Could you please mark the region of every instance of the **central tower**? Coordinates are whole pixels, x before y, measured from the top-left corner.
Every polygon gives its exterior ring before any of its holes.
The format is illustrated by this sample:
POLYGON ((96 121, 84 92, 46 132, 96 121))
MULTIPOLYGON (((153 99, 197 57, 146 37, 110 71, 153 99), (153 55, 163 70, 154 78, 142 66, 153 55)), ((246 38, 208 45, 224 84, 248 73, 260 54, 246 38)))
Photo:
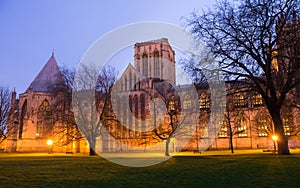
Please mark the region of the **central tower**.
POLYGON ((134 67, 147 78, 160 78, 168 81, 175 86, 175 53, 171 46, 166 38, 161 38, 163 39, 154 40, 140 43, 136 43, 134 47, 134 67))

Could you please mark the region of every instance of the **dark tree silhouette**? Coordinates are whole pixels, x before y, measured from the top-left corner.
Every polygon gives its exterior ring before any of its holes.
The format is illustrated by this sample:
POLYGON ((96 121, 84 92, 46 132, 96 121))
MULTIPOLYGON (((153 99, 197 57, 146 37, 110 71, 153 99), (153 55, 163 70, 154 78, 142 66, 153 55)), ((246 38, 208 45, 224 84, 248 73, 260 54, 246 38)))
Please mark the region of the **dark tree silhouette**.
MULTIPOLYGON (((75 69, 64 66, 60 68, 60 74, 56 76, 62 78, 62 82, 56 84, 52 86, 51 91, 56 97, 56 99, 51 109, 54 117, 56 121, 58 127, 54 135, 62 145, 68 145, 74 141, 79 140, 83 138, 79 131, 77 126, 72 108, 72 92, 75 73, 75 69)), ((71 152, 68 147, 66 152, 71 152)))
POLYGON ((8 88, 0 86, 0 143, 5 139, 7 134, 9 134, 8 126, 9 116, 10 112, 14 114, 14 110, 15 109, 11 109, 11 92, 8 88), (12 112, 10 111, 12 110, 12 112))
POLYGON ((90 66, 82 64, 78 69, 75 76, 72 95, 72 103, 74 111, 76 121, 78 128, 83 136, 86 138, 89 143, 90 149, 90 155, 97 155, 95 150, 97 137, 101 136, 104 127, 105 128, 108 115, 111 110, 110 97, 111 89, 116 79, 117 74, 115 69, 111 67, 103 67, 99 73, 97 67, 90 65, 90 66))
POLYGON ((143 133, 140 139, 141 140, 140 144, 145 146, 157 143, 161 143, 164 142, 165 146, 164 152, 165 156, 170 156, 169 147, 170 143, 173 138, 179 142, 177 146, 179 148, 183 147, 182 143, 186 143, 184 145, 189 141, 192 136, 194 130, 190 131, 194 127, 189 124, 195 123, 194 119, 190 117, 190 122, 188 121, 186 116, 195 116, 197 107, 196 109, 194 102, 195 100, 193 95, 190 99, 190 104, 188 109, 182 109, 181 106, 182 98, 185 96, 190 94, 190 90, 182 91, 178 92, 169 82, 158 78, 151 80, 154 88, 148 89, 150 88, 138 89, 150 100, 146 101, 149 102, 149 109, 146 110, 151 112, 151 117, 148 123, 147 127, 154 127, 151 130, 143 132, 143 133))
POLYGON ((201 15, 194 11, 187 21, 187 26, 195 38, 204 42, 209 47, 219 63, 220 67, 228 79, 243 81, 251 91, 255 91, 261 94, 272 119, 278 139, 278 154, 283 155, 291 154, 288 147, 288 138, 284 133, 283 124, 281 114, 281 109, 286 99, 295 88, 299 87, 300 80, 299 77, 300 66, 299 57, 300 29, 296 14, 299 10, 300 3, 299 0, 257 0, 235 1, 235 4, 226 0, 221 0, 211 9, 204 11, 201 15))
POLYGON ((162 106, 154 104, 153 106, 154 116, 160 115, 158 114, 160 113, 156 113, 157 109, 161 107, 162 108, 166 108, 166 121, 163 121, 159 123, 158 124, 154 118, 154 125, 155 129, 153 129, 153 138, 159 140, 164 141, 165 143, 165 156, 169 156, 169 145, 172 137, 173 138, 174 137, 176 132, 180 127, 182 125, 181 121, 182 121, 180 106, 180 101, 179 97, 177 93, 174 89, 169 89, 169 93, 164 92, 163 88, 167 86, 167 88, 172 88, 172 87, 169 83, 165 83, 165 81, 159 80, 157 81, 162 83, 160 83, 156 84, 156 88, 154 85, 154 91, 156 91, 153 97, 158 98, 163 101, 163 102, 162 106))
POLYGON ((238 136, 240 135, 247 134, 247 129, 244 129, 242 123, 242 118, 246 118, 243 120, 247 120, 244 111, 245 107, 249 108, 246 104, 246 99, 240 89, 243 87, 239 86, 235 86, 235 84, 228 87, 227 92, 227 100, 226 109, 224 115, 224 122, 223 122, 227 128, 227 133, 229 141, 229 148, 231 151, 231 153, 234 153, 233 138, 236 134, 238 136), (242 102, 240 97, 237 98, 236 96, 241 96, 239 95, 243 95, 242 100, 242 102))

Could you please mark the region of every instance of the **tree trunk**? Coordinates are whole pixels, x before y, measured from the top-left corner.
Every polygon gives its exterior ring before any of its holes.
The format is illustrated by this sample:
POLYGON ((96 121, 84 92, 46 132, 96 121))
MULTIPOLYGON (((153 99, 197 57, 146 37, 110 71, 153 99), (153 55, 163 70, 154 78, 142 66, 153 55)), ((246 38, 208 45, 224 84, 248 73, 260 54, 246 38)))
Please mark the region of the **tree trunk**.
POLYGON ((95 141, 96 140, 90 140, 89 144, 90 146, 89 151, 89 155, 92 156, 97 156, 97 154, 95 150, 95 144, 96 146, 95 141))
POLYGON ((277 142, 278 148, 278 155, 290 155, 290 153, 288 145, 288 137, 285 135, 282 120, 280 114, 280 108, 274 108, 270 113, 271 116, 274 124, 275 132, 275 133, 278 138, 277 142))
POLYGON ((169 147, 170 139, 166 139, 166 145, 165 152, 165 156, 169 156, 169 147))
POLYGON ((231 124, 229 119, 228 121, 229 135, 229 142, 231 153, 234 153, 233 142, 233 134, 231 124))
POLYGON ((230 148, 232 155, 234 153, 233 142, 232 132, 229 139, 230 139, 230 148))
POLYGON ((92 156, 97 156, 97 154, 93 148, 91 146, 89 149, 89 155, 92 156))

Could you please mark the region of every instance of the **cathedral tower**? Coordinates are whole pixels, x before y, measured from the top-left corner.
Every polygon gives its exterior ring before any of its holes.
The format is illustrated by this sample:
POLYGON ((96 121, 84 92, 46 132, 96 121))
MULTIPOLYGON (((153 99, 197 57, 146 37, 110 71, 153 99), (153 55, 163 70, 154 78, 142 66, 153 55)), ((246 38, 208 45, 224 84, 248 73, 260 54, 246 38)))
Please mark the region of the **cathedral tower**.
POLYGON ((149 78, 160 78, 168 81, 175 86, 175 53, 171 46, 166 38, 161 38, 163 39, 154 40, 140 43, 136 43, 134 47, 134 67, 146 77, 149 78))

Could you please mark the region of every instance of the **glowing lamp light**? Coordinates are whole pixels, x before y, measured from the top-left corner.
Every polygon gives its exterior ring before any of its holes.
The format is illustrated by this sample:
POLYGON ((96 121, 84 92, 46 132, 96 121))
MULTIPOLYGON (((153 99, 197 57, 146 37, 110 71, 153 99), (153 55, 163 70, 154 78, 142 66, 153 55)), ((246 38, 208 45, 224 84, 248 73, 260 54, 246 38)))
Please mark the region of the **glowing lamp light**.
POLYGON ((278 136, 274 135, 273 134, 272 138, 275 142, 276 141, 278 140, 278 136))
POLYGON ((53 142, 50 138, 48 141, 47 139, 47 145, 50 146, 54 143, 53 142))

